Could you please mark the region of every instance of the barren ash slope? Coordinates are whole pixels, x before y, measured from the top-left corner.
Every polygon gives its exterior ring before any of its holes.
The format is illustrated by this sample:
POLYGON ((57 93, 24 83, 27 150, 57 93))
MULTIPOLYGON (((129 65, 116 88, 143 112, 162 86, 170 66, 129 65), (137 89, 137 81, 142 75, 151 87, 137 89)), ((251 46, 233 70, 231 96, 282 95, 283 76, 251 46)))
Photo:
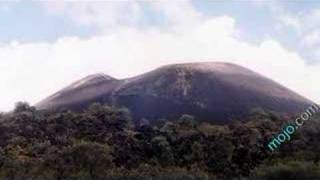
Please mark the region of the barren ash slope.
POLYGON ((243 67, 234 64, 210 62, 211 63, 193 63, 169 65, 161 67, 153 71, 131 78, 119 80, 103 74, 91 75, 74 83, 37 104, 36 107, 41 110, 58 110, 62 109, 81 110, 96 102, 119 106, 124 106, 129 108, 135 120, 139 120, 143 118, 151 120, 162 118, 176 118, 183 114, 193 114, 196 118, 217 123, 226 123, 235 118, 244 118, 254 108, 260 108, 281 113, 299 113, 308 106, 312 102, 275 82, 243 67))

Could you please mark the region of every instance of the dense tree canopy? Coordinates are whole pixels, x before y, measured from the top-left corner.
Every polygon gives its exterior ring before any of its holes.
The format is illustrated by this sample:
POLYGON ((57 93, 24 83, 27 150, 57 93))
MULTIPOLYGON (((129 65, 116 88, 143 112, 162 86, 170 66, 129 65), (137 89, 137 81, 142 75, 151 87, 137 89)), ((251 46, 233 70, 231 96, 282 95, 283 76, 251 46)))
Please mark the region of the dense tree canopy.
POLYGON ((266 144, 290 118, 285 118, 276 114, 259 110, 254 110, 251 116, 242 121, 236 121, 228 125, 215 125, 200 121, 196 121, 191 115, 184 115, 175 121, 159 120, 152 124, 147 120, 143 120, 139 123, 131 121, 130 113, 128 109, 95 104, 83 112, 62 111, 58 112, 41 112, 25 103, 18 103, 14 111, 10 113, 0 115, 0 179, 24 179, 47 180, 78 179, 141 179, 190 179, 263 179, 267 180, 280 179, 284 177, 293 179, 297 178, 316 179, 320 178, 319 162, 320 158, 319 122, 316 117, 299 132, 295 136, 292 141, 285 144, 277 152, 269 153, 266 144), (296 176, 292 175, 300 171, 296 176))

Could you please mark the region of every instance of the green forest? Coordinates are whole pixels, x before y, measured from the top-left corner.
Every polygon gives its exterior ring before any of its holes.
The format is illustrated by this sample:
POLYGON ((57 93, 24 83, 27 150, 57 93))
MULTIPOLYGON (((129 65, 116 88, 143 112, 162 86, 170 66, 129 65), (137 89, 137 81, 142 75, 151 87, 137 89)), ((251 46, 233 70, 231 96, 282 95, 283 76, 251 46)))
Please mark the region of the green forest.
POLYGON ((184 115, 173 121, 162 119, 150 122, 146 118, 137 123, 133 122, 128 109, 98 104, 94 104, 82 112, 74 112, 66 110, 58 112, 47 112, 39 111, 26 103, 16 103, 16 108, 12 112, 0 114, 0 179, 7 180, 129 180, 215 180, 223 179, 248 180, 254 179, 269 180, 276 180, 280 179, 295 180, 301 179, 308 180, 320 179, 320 116, 316 116, 303 127, 293 136, 291 141, 284 144, 275 152, 269 152, 266 146, 270 139, 282 129, 287 123, 295 118, 258 109, 253 109, 249 118, 236 120, 227 125, 214 125, 205 120, 195 120, 191 115, 184 115))

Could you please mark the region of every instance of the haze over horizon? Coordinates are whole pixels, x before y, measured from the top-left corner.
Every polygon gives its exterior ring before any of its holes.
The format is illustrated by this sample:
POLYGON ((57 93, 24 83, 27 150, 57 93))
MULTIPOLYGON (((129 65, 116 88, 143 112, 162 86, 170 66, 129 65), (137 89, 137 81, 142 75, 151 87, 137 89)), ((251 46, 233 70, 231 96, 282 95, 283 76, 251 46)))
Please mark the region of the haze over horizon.
POLYGON ((250 1, 246 2, 234 1, 223 2, 185 1, 172 2, 168 1, 146 2, 136 1, 102 2, 32 2, 14 1, 14 2, 0 2, 0 60, 0 85, 1 93, 0 111, 7 111, 12 109, 15 102, 26 101, 33 104, 71 83, 90 74, 103 73, 116 78, 124 78, 134 76, 154 69, 162 65, 178 63, 214 61, 235 63, 257 72, 275 81, 316 102, 320 103, 320 86, 318 78, 320 77, 320 4, 309 2, 302 5, 294 2, 258 1, 250 1))

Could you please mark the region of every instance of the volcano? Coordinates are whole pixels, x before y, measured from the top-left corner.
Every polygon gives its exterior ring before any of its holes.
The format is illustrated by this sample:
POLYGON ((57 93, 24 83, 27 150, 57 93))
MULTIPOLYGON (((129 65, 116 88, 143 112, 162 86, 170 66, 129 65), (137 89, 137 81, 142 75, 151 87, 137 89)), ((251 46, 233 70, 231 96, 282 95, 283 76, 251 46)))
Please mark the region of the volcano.
POLYGON ((259 74, 241 66, 229 63, 211 62, 206 63, 195 63, 177 64, 164 66, 147 73, 127 79, 117 79, 104 74, 96 74, 88 76, 59 91, 35 105, 40 110, 58 111, 64 109, 68 109, 78 111, 85 109, 91 104, 96 102, 115 106, 126 107, 130 110, 134 120, 138 121, 144 118, 151 121, 162 118, 171 119, 179 117, 183 114, 189 114, 194 116, 195 118, 215 123, 228 123, 237 118, 244 118, 249 115, 252 109, 259 108, 280 113, 294 114, 302 111, 313 102, 301 96, 287 88, 259 74))

